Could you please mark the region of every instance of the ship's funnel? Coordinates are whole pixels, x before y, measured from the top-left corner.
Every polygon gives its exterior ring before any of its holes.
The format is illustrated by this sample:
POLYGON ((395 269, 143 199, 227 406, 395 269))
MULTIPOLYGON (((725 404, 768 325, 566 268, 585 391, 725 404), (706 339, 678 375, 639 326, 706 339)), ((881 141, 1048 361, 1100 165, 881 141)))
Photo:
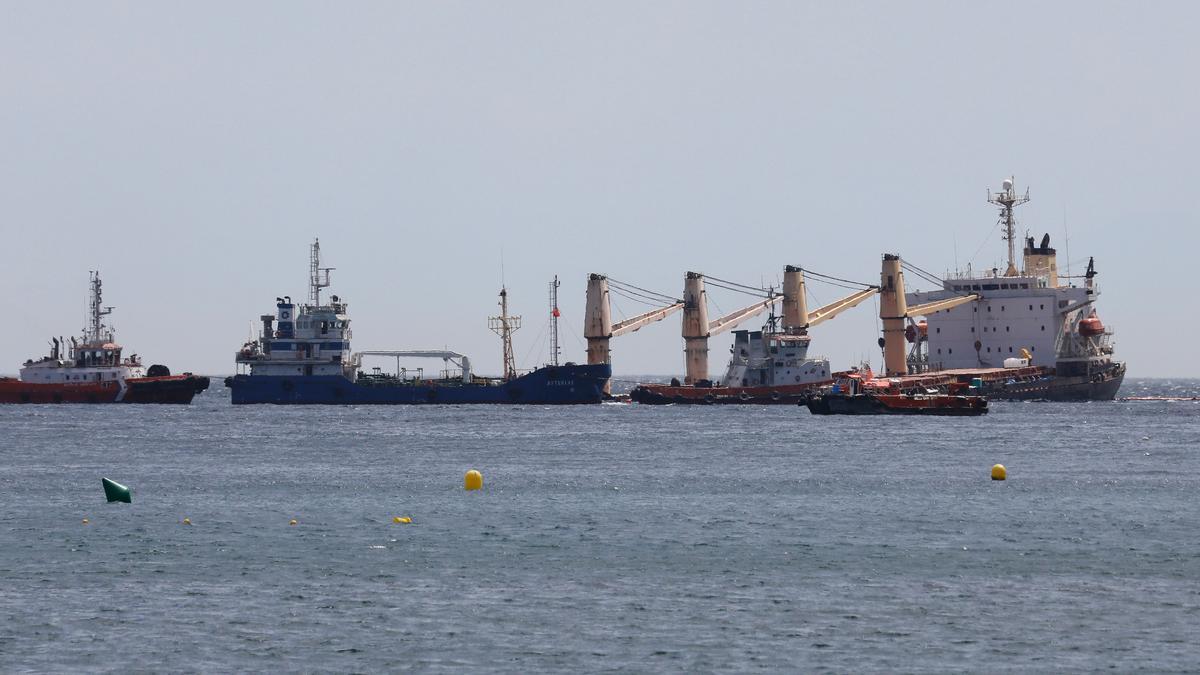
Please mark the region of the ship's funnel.
POLYGON ((685 276, 684 301, 682 327, 682 333, 685 343, 685 355, 686 367, 685 384, 692 385, 699 381, 708 379, 708 350, 709 324, 703 274, 687 272, 685 276))
POLYGON ((1050 238, 1047 232, 1041 241, 1040 245, 1036 245, 1032 237, 1027 238, 1023 254, 1024 275, 1036 277, 1045 281, 1048 288, 1058 288, 1058 277, 1056 255, 1056 250, 1050 246, 1050 238))

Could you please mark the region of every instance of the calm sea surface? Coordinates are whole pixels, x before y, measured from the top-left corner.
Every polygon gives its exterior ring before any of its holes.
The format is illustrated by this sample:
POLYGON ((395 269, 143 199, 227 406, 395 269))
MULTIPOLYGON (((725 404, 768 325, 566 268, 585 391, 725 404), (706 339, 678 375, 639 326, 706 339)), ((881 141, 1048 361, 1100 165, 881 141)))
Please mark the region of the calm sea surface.
MULTIPOLYGON (((505 670, 944 670, 1198 670, 1200 664, 1200 403, 993 403, 991 414, 977 419, 821 418, 795 407, 232 407, 219 381, 191 406, 0 406, 0 671, 141 670, 505 670), (132 487, 133 504, 104 504, 101 475, 132 487), (464 492, 462 474, 473 467, 485 475, 482 492, 464 492), (1008 482, 989 481, 989 468, 998 461, 1009 468, 1008 482)), ((1196 394, 1200 381, 1130 381, 1121 394, 1196 394)))

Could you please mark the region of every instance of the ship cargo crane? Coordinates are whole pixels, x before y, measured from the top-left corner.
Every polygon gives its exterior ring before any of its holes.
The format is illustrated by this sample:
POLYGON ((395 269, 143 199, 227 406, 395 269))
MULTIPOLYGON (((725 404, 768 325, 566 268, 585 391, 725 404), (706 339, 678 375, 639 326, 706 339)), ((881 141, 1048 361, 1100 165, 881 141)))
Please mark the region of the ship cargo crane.
POLYGON ((863 285, 863 289, 821 307, 810 313, 807 308, 805 270, 799 267, 788 265, 785 269, 783 288, 784 311, 783 322, 784 331, 790 333, 802 333, 811 328, 835 317, 878 293, 879 287, 830 277, 808 270, 809 274, 836 282, 863 285))
MULTIPOLYGON (((685 288, 683 330, 685 345, 685 384, 692 385, 708 379, 708 338, 726 331, 770 308, 782 300, 784 311, 782 327, 785 333, 801 335, 806 333, 808 328, 818 325, 859 304, 879 291, 878 287, 869 286, 846 297, 821 307, 812 313, 808 311, 803 268, 789 265, 785 268, 783 295, 709 277, 721 287, 746 292, 765 292, 767 297, 709 323, 707 316, 706 293, 704 286, 704 274, 689 272, 685 275, 685 288)), ((827 277, 841 283, 845 280, 827 277)))
POLYGON ((883 327, 883 334, 879 341, 884 353, 885 375, 890 376, 908 375, 905 341, 905 322, 911 317, 931 314, 979 300, 981 296, 973 293, 911 306, 907 305, 901 257, 897 254, 884 254, 881 271, 880 308, 880 317, 883 327))
POLYGON ((696 272, 686 272, 685 279, 682 327, 685 356, 685 385, 692 385, 708 379, 708 338, 733 328, 743 321, 757 315, 781 299, 772 292, 767 292, 766 298, 710 322, 708 316, 704 275, 696 272))
MULTIPOLYGON (((587 341, 588 364, 611 364, 610 342, 612 338, 637 331, 644 326, 660 321, 684 306, 684 301, 615 280, 611 280, 605 275, 592 273, 589 277, 586 293, 586 304, 584 334, 587 341), (611 319, 610 280, 614 289, 619 290, 625 297, 649 304, 667 304, 615 323, 611 319)), ((607 380, 604 386, 605 394, 611 393, 607 380)))

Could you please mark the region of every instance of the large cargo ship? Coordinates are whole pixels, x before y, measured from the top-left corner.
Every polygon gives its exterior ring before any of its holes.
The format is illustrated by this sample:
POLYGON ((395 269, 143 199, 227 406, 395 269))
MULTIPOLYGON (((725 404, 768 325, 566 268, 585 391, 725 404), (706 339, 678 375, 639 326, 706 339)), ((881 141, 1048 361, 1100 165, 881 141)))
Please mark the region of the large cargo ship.
MULTIPOLYGON (((520 325, 520 317, 508 315, 506 289, 500 292, 501 315, 490 319, 490 327, 502 337, 505 371, 503 377, 481 377, 472 372, 470 360, 462 354, 446 350, 381 350, 350 352, 351 329, 346 301, 333 294, 328 303, 322 302, 321 289, 328 287, 331 268, 321 267, 319 240, 310 247, 310 302, 298 305, 288 296, 276 299, 276 313, 261 316, 262 331, 258 339, 245 343, 235 356, 240 373, 225 380, 234 404, 574 404, 599 403, 612 371, 610 365, 559 364, 556 339, 550 364, 524 373, 516 371, 511 335, 520 325), (443 361, 442 371, 427 377, 423 369, 400 368, 400 359, 425 358, 443 361), (396 358, 396 373, 384 373, 381 368, 364 368, 364 357, 396 358)), ((552 322, 557 330, 556 280, 552 290, 552 322)))
POLYGON ((20 370, 19 378, 0 378, 0 403, 190 403, 194 396, 208 387, 210 379, 188 373, 173 376, 166 366, 155 364, 145 369, 137 354, 122 357, 123 348, 115 342, 113 329, 103 323, 103 318, 111 313, 113 308, 102 305, 102 284, 99 273, 93 271, 90 280, 89 322, 80 338, 51 338, 51 353, 37 360, 27 360, 20 370))
POLYGON ((918 391, 965 382, 992 399, 1041 399, 1067 401, 1113 400, 1123 380, 1127 365, 1114 359, 1113 330, 1101 322, 1095 305, 1100 293, 1094 259, 1089 259, 1085 273, 1078 277, 1059 274, 1056 252, 1047 233, 1038 243, 1031 237, 1023 237, 1022 268, 1017 269, 1015 208, 1029 201, 1028 193, 1018 195, 1012 178, 1004 180, 1000 192, 989 193, 989 202, 998 206, 1009 258, 1005 270, 955 272, 942 280, 890 254, 883 256, 880 302, 886 375, 895 390, 918 391), (941 287, 931 291, 906 292, 903 272, 908 271, 941 287))
POLYGON ((808 308, 805 274, 834 279, 790 264, 784 271, 782 295, 767 289, 766 298, 710 323, 707 316, 703 275, 689 272, 685 279, 683 334, 687 358, 685 382, 675 380, 668 384, 646 383, 637 385, 629 395, 633 401, 645 404, 794 404, 807 399, 810 394, 834 380, 828 359, 808 354, 812 339, 809 330, 872 297, 878 292, 878 287, 864 284, 848 296, 810 312, 808 308), (707 378, 707 338, 763 310, 770 310, 769 319, 760 331, 735 330, 730 360, 723 376, 716 383, 707 378), (783 317, 775 316, 773 306, 782 301, 783 317))

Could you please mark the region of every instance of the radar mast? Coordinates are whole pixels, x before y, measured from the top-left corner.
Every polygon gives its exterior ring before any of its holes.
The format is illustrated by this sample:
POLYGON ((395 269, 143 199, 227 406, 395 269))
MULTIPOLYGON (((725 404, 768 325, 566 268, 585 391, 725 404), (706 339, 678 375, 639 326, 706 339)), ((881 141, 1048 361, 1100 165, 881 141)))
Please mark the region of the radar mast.
POLYGON ((330 273, 334 268, 324 268, 320 266, 320 252, 319 239, 315 239, 310 248, 310 304, 314 307, 320 306, 320 289, 331 286, 330 277, 330 273))
POLYGON ((558 308, 558 288, 561 285, 556 274, 550 286, 551 326, 551 336, 550 357, 552 366, 559 367, 560 355, 561 351, 559 343, 558 320, 560 316, 560 312, 558 308))
POLYGON ((501 315, 489 318, 489 328, 500 336, 503 344, 504 374, 504 380, 510 380, 517 376, 512 344, 512 333, 521 327, 521 316, 508 316, 507 301, 507 292, 504 286, 499 293, 500 299, 501 315))
POLYGON ((102 307, 102 283, 98 271, 90 271, 90 280, 89 324, 84 330, 84 343, 101 342, 112 342, 112 329, 104 325, 102 321, 103 317, 111 314, 114 307, 102 307))
POLYGON ((1002 182, 1002 191, 994 193, 989 193, 988 202, 1000 206, 1000 221, 1005 227, 1003 238, 1008 243, 1008 265, 1004 277, 1014 277, 1019 275, 1015 262, 1015 240, 1016 242, 1014 208, 1029 201, 1028 189, 1022 197, 1015 192, 1015 179, 1011 176, 1002 182))

